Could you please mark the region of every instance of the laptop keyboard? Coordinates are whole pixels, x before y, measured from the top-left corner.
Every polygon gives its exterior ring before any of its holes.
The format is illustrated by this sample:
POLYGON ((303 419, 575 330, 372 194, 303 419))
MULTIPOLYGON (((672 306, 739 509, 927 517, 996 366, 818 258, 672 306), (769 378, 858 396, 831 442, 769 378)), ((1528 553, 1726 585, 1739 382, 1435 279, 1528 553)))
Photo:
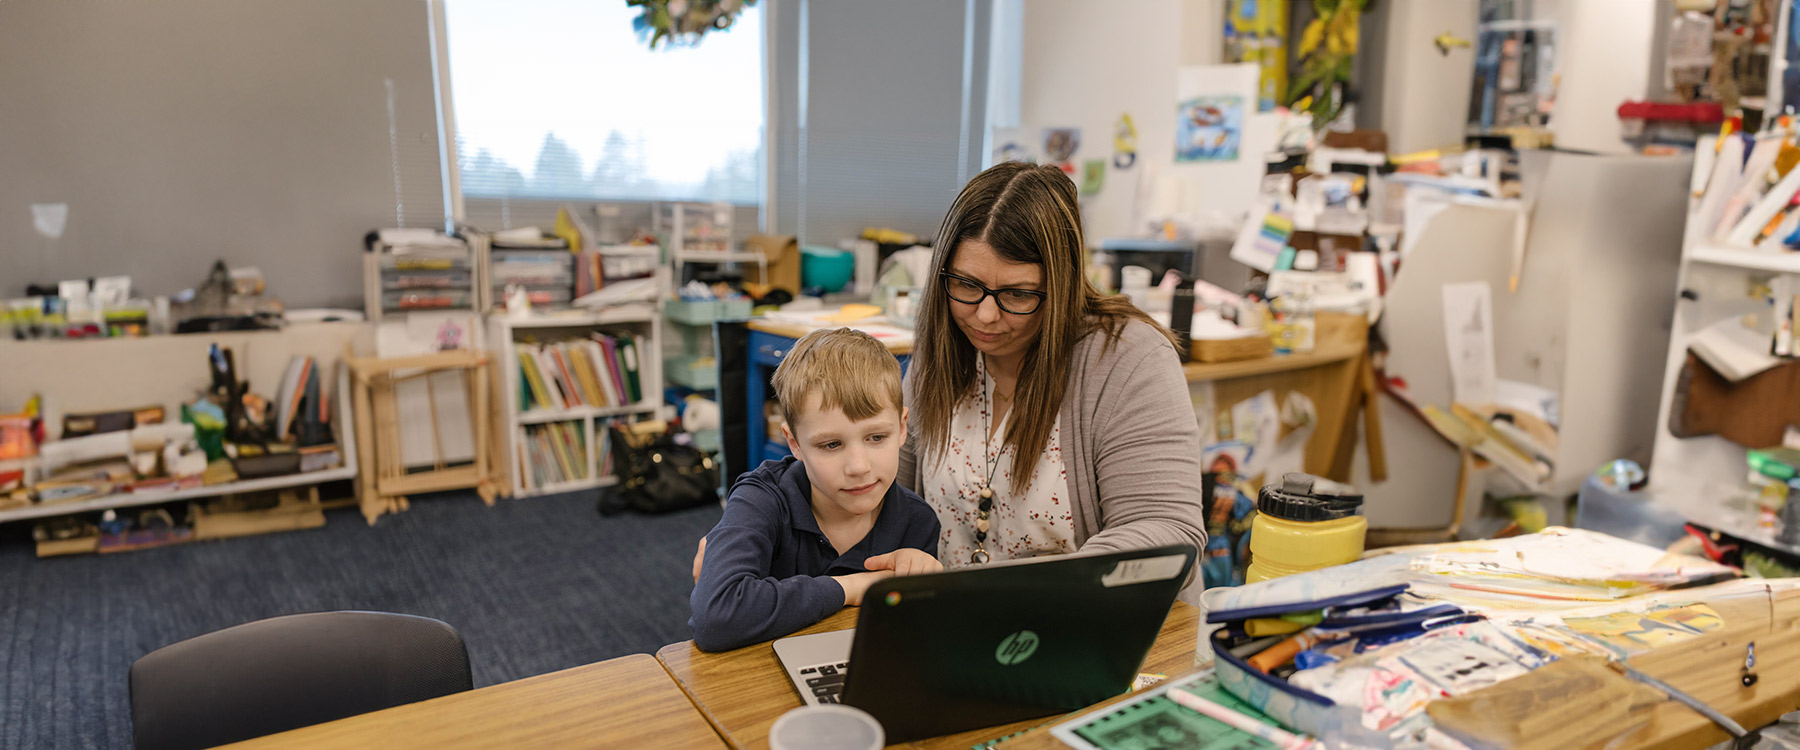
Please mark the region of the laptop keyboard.
POLYGON ((819 704, 834 704, 839 703, 847 671, 847 662, 838 662, 800 669, 800 673, 804 679, 814 701, 819 704))

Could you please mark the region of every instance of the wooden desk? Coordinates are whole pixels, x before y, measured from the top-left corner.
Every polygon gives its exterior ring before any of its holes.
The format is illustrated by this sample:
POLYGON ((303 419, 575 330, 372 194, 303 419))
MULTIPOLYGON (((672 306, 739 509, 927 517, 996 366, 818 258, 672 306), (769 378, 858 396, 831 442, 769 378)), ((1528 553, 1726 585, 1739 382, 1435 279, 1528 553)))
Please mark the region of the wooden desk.
MULTIPOLYGON (((815 329, 808 327, 781 323, 758 318, 744 323, 743 327, 748 330, 745 380, 742 405, 737 405, 731 397, 721 392, 721 407, 726 411, 724 423, 729 430, 739 417, 743 420, 747 461, 744 465, 729 469, 723 478, 727 487, 740 472, 748 471, 766 460, 779 460, 790 454, 778 430, 770 431, 764 417, 764 404, 769 398, 768 386, 773 373, 798 339, 815 329)), ((883 342, 887 349, 899 359, 903 374, 910 361, 911 342, 883 342)), ((721 369, 721 388, 725 389, 725 371, 721 369)))
MULTIPOLYGON (((711 724, 732 748, 764 750, 769 747, 768 733, 776 718, 802 704, 768 642, 723 653, 700 652, 690 641, 665 646, 656 655, 711 724)), ((1192 669, 1200 610, 1177 601, 1140 670, 1172 675, 1192 669)), ((975 744, 1061 720, 1062 716, 1051 716, 890 746, 912 750, 963 750, 975 744)), ((854 627, 857 608, 847 608, 800 633, 826 632, 854 627)))
MULTIPOLYGON (((776 322, 765 319, 757 318, 746 323, 746 327, 752 330, 792 339, 797 339, 816 329, 810 327, 776 322)), ((897 355, 909 355, 912 347, 911 341, 903 342, 882 342, 891 353, 897 355)), ((844 325, 851 326, 856 325, 852 323, 844 325)))
POLYGON ((724 748, 722 741, 653 656, 637 654, 277 734, 228 746, 245 750, 267 750, 277 748, 487 748, 495 747, 620 748, 724 748))
MULTIPOLYGON (((1231 406, 1271 389, 1280 405, 1291 391, 1309 396, 1317 410, 1317 422, 1306 444, 1304 467, 1308 473, 1348 482, 1356 444, 1355 419, 1359 408, 1364 413, 1372 476, 1378 481, 1385 478, 1385 458, 1381 450, 1380 428, 1375 401, 1377 386, 1366 352, 1368 328, 1365 316, 1345 313, 1318 313, 1314 352, 1219 363, 1189 363, 1183 367, 1196 408, 1203 408, 1209 400, 1216 414, 1229 414, 1231 406)), ((1205 436, 1203 442, 1212 443, 1216 436, 1205 436)))
MULTIPOLYGON (((1791 666, 1800 660, 1800 589, 1781 590, 1762 595, 1748 592, 1703 600, 1728 623, 1725 627, 1702 636, 1668 644, 1632 658, 1631 664, 1724 712, 1750 730, 1769 725, 1785 713, 1800 708, 1800 671, 1791 666), (1743 688, 1736 678, 1749 642, 1756 643, 1759 681, 1751 688, 1743 688)), ((1673 701, 1663 700, 1636 709, 1617 728, 1618 733, 1594 745, 1627 750, 1700 750, 1730 739, 1724 731, 1693 710, 1673 701)), ((1517 711, 1528 714, 1534 702, 1534 672, 1472 693, 1499 695, 1496 702, 1519 707, 1517 711)), ((1067 746, 1049 733, 1049 726, 1041 726, 997 745, 995 750, 1066 750, 1067 746)), ((1535 737, 1539 746, 1575 746, 1556 737, 1535 737)))

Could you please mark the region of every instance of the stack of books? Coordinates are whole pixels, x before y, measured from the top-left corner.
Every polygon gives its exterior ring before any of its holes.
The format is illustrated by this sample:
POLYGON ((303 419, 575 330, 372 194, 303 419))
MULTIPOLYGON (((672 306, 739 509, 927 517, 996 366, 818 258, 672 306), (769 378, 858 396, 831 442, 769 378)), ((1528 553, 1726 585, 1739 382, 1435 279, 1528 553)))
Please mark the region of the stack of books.
POLYGON ((640 403, 645 399, 639 375, 640 352, 647 352, 647 341, 641 336, 611 336, 595 332, 591 337, 539 344, 516 343, 516 352, 520 374, 519 402, 522 412, 537 409, 561 410, 582 407, 616 407, 640 403))
POLYGON ((541 425, 527 426, 524 440, 520 446, 523 469, 521 476, 527 490, 586 479, 592 474, 587 460, 586 442, 582 425, 577 422, 557 422, 541 425))

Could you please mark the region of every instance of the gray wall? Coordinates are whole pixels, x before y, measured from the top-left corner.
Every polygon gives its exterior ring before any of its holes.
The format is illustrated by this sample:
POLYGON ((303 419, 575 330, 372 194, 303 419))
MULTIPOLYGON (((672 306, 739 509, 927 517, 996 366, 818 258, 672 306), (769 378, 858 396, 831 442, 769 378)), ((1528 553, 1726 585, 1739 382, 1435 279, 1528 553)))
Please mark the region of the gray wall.
POLYGON ((20 295, 26 283, 128 273, 142 294, 170 294, 198 283, 214 259, 262 268, 274 293, 291 306, 361 306, 359 253, 364 232, 396 223, 395 153, 390 146, 386 79, 392 79, 401 194, 408 226, 442 226, 443 208, 427 11, 425 0, 135 0, 0 0, 0 296, 20 295), (60 240, 45 239, 32 228, 31 203, 69 203, 68 229, 60 240))

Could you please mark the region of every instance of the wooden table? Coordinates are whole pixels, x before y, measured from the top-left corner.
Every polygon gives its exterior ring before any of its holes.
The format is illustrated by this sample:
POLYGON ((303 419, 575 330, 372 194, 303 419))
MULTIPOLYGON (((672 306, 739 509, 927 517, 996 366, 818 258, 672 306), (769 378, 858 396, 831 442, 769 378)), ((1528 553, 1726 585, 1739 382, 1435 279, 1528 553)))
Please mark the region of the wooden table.
POLYGON ((284 748, 489 748, 497 747, 616 748, 724 748, 723 742, 654 657, 637 654, 277 734, 228 746, 245 750, 284 748))
MULTIPOLYGON (((690 641, 665 646, 656 656, 716 730, 733 748, 763 750, 769 747, 768 732, 777 718, 802 704, 768 642, 723 653, 709 653, 698 650, 690 641)), ((1172 675, 1192 670, 1200 612, 1196 608, 1177 601, 1140 671, 1172 675)), ((1063 720, 1063 716, 1051 716, 890 746, 915 750, 964 750, 975 744, 1063 720)), ((804 634, 854 628, 857 608, 847 608, 800 633, 804 634)))
MULTIPOLYGON (((751 330, 793 339, 797 339, 818 328, 808 326, 778 322, 756 317, 745 324, 751 330)), ((894 355, 909 355, 914 342, 909 340, 901 342, 887 341, 881 343, 894 355)), ((843 324, 847 326, 856 326, 855 322, 843 324)))
MULTIPOLYGON (((742 424, 746 452, 743 464, 736 464, 731 456, 732 435, 725 436, 728 469, 723 478, 727 487, 739 473, 748 471, 766 460, 779 460, 790 454, 779 430, 770 428, 764 417, 765 402, 771 398, 768 388, 773 373, 799 338, 816 329, 812 327, 756 318, 741 325, 749 332, 745 339, 746 369, 741 402, 722 391, 729 390, 725 371, 721 369, 721 400, 725 429, 730 431, 733 425, 742 424)), ((900 361, 903 374, 910 360, 911 341, 898 342, 889 340, 881 343, 900 361)))
MULTIPOLYGON (((1800 664, 1800 590, 1776 590, 1764 595, 1748 592, 1704 599, 1727 623, 1723 629, 1669 644, 1631 658, 1632 665, 1662 680, 1726 713, 1750 730, 1769 725, 1785 713, 1800 708, 1800 664), (1737 676, 1749 642, 1756 643, 1759 680, 1753 688, 1741 688, 1737 676)), ((1594 745, 1631 750, 1703 750, 1730 738, 1724 731, 1698 713, 1675 701, 1663 700, 1633 710, 1629 718, 1616 727, 1617 733, 1594 745)), ((1485 688, 1470 695, 1492 693, 1528 712, 1533 700, 1535 672, 1485 688)), ((995 750, 1066 750, 1067 746, 1049 733, 1049 726, 1040 726, 996 746, 995 750)), ((1551 737, 1538 737, 1539 746, 1572 746, 1551 737)))

